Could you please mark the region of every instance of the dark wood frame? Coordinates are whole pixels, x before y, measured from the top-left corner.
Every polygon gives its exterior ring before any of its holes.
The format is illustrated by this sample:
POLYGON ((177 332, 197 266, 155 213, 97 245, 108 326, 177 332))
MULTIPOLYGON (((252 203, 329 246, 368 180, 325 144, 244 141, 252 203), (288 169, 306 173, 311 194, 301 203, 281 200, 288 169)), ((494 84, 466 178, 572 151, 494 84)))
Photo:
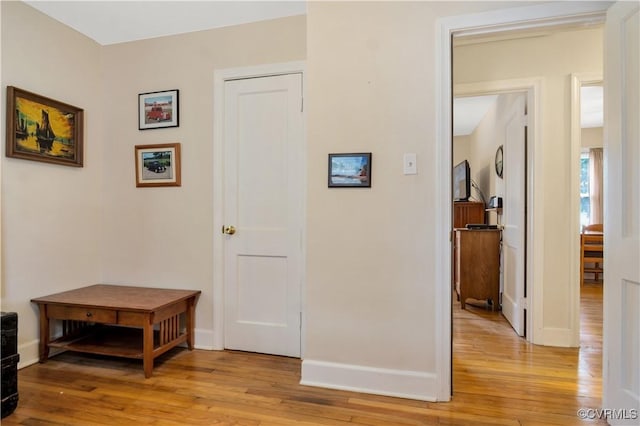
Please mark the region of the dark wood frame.
POLYGON ((495 159, 494 164, 495 162, 495 170, 498 177, 503 178, 504 157, 503 146, 504 145, 500 145, 496 150, 495 159))
MULTIPOLYGON (((328 156, 328 187, 354 187, 369 188, 371 187, 372 169, 372 153, 330 153, 328 156), (359 181, 359 183, 350 182, 344 183, 334 182, 332 178, 333 176, 333 159, 336 158, 346 158, 344 157, 365 158, 367 169, 366 174, 366 178, 359 181)), ((354 178, 359 177, 359 175, 350 175, 354 178)), ((348 175, 343 177, 349 177, 348 175)))
POLYGON ((154 92, 142 93, 138 95, 138 112, 139 130, 145 130, 162 128, 177 127, 179 126, 179 90, 175 89, 171 90, 159 91, 154 92), (147 114, 146 107, 148 99, 153 98, 163 97, 168 96, 172 97, 171 112, 171 119, 164 121, 159 119, 154 123, 147 122, 147 114))
MULTIPOLYGON (((7 90, 6 152, 6 156, 16 158, 76 167, 83 167, 84 146, 83 142, 84 130, 84 113, 83 109, 8 85, 7 90), (37 137, 35 124, 23 123, 19 120, 18 99, 23 99, 28 102, 40 104, 50 110, 46 110, 47 120, 53 109, 59 115, 65 116, 70 123, 71 129, 71 145, 74 152, 70 158, 50 154, 51 148, 58 138, 54 136, 47 141, 44 137, 37 139, 40 152, 27 150, 19 147, 19 139, 31 137, 37 137)), ((44 122, 45 109, 42 107, 42 117, 28 117, 39 126, 44 122)))
POLYGON ((180 143, 168 143, 164 144, 135 145, 136 187, 153 187, 176 186, 181 186, 181 160, 180 143), (173 177, 165 179, 161 178, 149 179, 143 179, 144 168, 145 170, 143 154, 150 152, 171 152, 170 163, 173 168, 173 177))

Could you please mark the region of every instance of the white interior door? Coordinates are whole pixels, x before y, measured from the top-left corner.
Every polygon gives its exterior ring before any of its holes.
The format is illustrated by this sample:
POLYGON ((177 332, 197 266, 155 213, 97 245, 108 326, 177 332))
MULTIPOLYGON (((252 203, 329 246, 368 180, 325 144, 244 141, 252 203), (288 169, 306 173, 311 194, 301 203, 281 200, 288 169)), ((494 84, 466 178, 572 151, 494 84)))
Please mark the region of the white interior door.
POLYGON ((302 249, 304 162, 303 153, 302 74, 283 75, 227 81, 224 88, 224 216, 226 232, 224 246, 225 348, 297 357, 300 356, 302 249))
POLYGON ((526 182, 526 139, 525 112, 526 94, 521 94, 515 100, 507 116, 503 161, 504 196, 503 205, 503 242, 502 246, 503 262, 503 279, 502 312, 505 317, 510 323, 518 335, 523 336, 525 331, 525 313, 524 309, 525 283, 525 234, 526 224, 525 220, 526 182))
POLYGON ((610 424, 638 424, 640 413, 640 172, 640 82, 640 8, 638 2, 617 2, 608 10, 605 31, 604 93, 605 97, 605 145, 604 262, 603 369, 603 407, 613 410, 607 413, 610 424))

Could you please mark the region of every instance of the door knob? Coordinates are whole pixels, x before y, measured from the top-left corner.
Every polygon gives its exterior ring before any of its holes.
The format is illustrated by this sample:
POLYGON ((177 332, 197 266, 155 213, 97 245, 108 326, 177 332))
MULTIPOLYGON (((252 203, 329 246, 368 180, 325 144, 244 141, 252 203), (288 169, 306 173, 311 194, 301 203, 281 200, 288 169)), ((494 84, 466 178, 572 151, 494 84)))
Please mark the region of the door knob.
POLYGON ((222 231, 223 234, 231 235, 235 234, 236 230, 236 228, 235 227, 231 225, 226 225, 228 226, 223 226, 222 231))

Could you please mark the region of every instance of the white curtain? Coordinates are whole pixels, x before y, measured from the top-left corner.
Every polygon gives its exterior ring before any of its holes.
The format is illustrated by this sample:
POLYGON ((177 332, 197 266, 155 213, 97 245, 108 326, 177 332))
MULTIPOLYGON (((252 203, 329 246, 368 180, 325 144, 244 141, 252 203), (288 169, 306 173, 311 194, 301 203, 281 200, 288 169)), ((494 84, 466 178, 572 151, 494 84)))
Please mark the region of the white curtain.
POLYGON ((589 156, 589 164, 590 168, 589 173, 590 183, 589 181, 590 211, 590 224, 603 224, 603 148, 591 148, 589 156))

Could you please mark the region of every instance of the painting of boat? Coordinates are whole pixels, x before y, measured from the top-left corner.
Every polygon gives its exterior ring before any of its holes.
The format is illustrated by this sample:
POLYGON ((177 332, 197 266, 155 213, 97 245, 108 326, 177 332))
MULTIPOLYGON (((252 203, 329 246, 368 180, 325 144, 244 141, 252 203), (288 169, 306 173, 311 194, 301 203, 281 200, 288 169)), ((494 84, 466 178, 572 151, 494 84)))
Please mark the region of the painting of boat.
POLYGON ((16 138, 20 139, 24 139, 28 137, 28 132, 25 118, 21 116, 20 112, 17 108, 16 111, 16 138))
POLYGON ((36 137, 40 151, 41 153, 47 151, 51 151, 54 141, 56 137, 51 127, 49 119, 49 115, 47 111, 42 110, 42 118, 41 123, 36 123, 36 137))
POLYGON ((14 131, 7 131, 6 148, 6 157, 11 157, 78 167, 83 167, 83 110, 73 106, 7 85, 7 110, 12 112, 7 117, 7 128, 14 131))

